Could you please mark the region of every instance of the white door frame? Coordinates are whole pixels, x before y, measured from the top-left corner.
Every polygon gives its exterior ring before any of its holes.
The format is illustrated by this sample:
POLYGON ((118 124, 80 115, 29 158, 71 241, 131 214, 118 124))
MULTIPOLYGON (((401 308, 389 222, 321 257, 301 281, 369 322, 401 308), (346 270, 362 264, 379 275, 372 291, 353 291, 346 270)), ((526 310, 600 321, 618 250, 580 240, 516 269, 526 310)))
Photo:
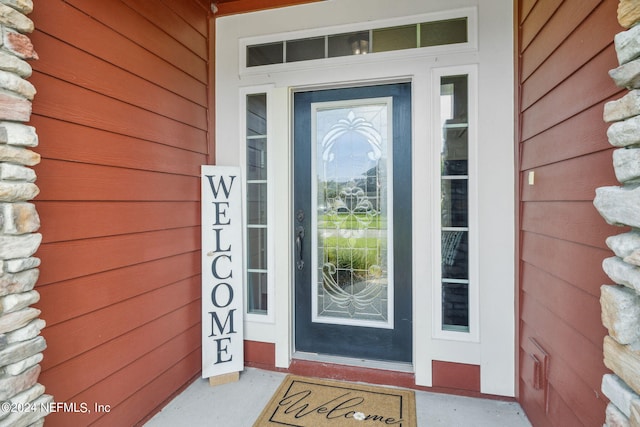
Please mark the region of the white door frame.
POLYGON ((291 154, 292 92, 299 89, 358 85, 401 80, 412 82, 413 124, 413 253, 414 347, 413 366, 417 385, 432 386, 431 365, 434 360, 473 364, 481 366, 481 393, 515 396, 515 328, 514 231, 513 92, 512 5, 499 0, 407 1, 390 10, 385 0, 334 0, 299 6, 220 18, 216 24, 216 159, 220 165, 239 165, 244 138, 240 117, 244 114, 242 96, 253 91, 265 91, 268 97, 269 155, 273 160, 269 182, 276 189, 270 199, 270 232, 275 237, 270 247, 274 254, 289 254, 271 258, 274 310, 263 319, 248 315, 245 320, 245 339, 276 343, 276 367, 288 367, 293 354, 293 311, 292 158, 291 154), (478 284, 477 332, 466 339, 438 334, 432 316, 435 301, 431 285, 435 269, 441 268, 433 256, 440 242, 439 229, 433 226, 439 207, 439 183, 434 183, 435 150, 437 134, 433 129, 436 91, 434 83, 440 74, 457 68, 476 69, 477 134, 479 175, 477 193, 478 246, 475 260, 478 284), (460 10, 470 14, 470 42, 464 46, 451 49, 415 49, 354 57, 348 57, 244 69, 242 57, 246 45, 262 41, 298 38, 331 32, 360 30, 374 22, 390 26, 412 19, 438 20, 460 10))

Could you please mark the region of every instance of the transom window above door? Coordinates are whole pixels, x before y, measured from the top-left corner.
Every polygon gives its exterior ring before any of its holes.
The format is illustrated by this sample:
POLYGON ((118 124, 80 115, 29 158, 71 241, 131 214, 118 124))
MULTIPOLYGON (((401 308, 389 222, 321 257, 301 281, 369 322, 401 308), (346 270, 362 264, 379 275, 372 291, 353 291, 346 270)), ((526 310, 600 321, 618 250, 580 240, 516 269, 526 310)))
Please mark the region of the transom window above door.
POLYGON ((319 32, 314 30, 302 31, 294 36, 290 33, 272 37, 268 40, 262 39, 245 40, 241 45, 241 56, 245 69, 258 69, 262 67, 316 60, 417 49, 432 49, 434 53, 452 46, 467 47, 475 45, 476 20, 475 10, 466 9, 445 14, 434 14, 412 17, 410 21, 393 19, 382 21, 365 23, 355 27, 330 29, 319 32))

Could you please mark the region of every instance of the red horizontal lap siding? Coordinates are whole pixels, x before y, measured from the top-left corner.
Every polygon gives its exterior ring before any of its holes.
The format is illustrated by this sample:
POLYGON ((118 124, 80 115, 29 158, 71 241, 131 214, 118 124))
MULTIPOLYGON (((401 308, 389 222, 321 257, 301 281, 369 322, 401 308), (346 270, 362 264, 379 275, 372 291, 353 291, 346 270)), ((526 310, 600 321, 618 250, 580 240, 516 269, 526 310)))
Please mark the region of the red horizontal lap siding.
POLYGON ((38 151, 44 158, 108 166, 116 166, 124 168, 161 172, 180 175, 199 176, 200 170, 200 164, 206 164, 206 154, 191 151, 174 146, 161 144, 95 128, 41 116, 33 116, 31 124, 37 128, 39 134, 45 135, 48 139, 38 147, 38 151))
MULTIPOLYGON (((58 343, 56 347, 49 345, 47 357, 42 362, 43 369, 47 369, 71 360, 84 352, 97 347, 151 321, 159 318, 199 298, 200 294, 200 276, 194 276, 154 290, 73 319, 45 328, 43 334, 50 343, 58 343)), ((46 303, 42 302, 41 307, 46 309, 46 303)), ((122 352, 129 349, 121 348, 122 352)), ((156 338, 161 339, 161 335, 156 338)))
POLYGON ((199 301, 194 301, 175 310, 160 318, 156 319, 80 355, 76 357, 68 363, 64 363, 47 370, 42 374, 42 380, 50 384, 46 391, 57 396, 61 399, 69 399, 74 396, 64 395, 70 390, 86 390, 149 352, 149 348, 153 348, 180 335, 187 329, 195 325, 200 324, 199 301), (103 354, 112 354, 110 358, 105 358, 103 354), (126 353, 120 350, 127 347, 126 353))
POLYGON ((620 231, 619 227, 602 227, 602 219, 591 201, 549 201, 537 202, 531 201, 524 205, 522 211, 522 230, 546 236, 606 249, 605 241, 607 237, 620 231))
POLYGON ((616 56, 614 48, 610 45, 586 64, 577 70, 569 77, 535 103, 521 113, 522 127, 521 131, 523 140, 530 138, 552 127, 590 107, 603 101, 619 91, 609 76, 607 72, 615 66, 616 56))
POLYGON ((535 167, 562 161, 592 153, 597 151, 610 150, 611 146, 605 136, 608 125, 602 119, 602 102, 586 109, 566 120, 522 142, 520 147, 521 157, 521 170, 527 170, 535 167))
POLYGON ((206 67, 208 55, 207 28, 206 21, 201 19, 203 13, 209 13, 208 9, 194 3, 174 2, 165 3, 157 2, 150 2, 146 0, 122 0, 123 3, 132 9, 166 33, 172 39, 176 42, 181 44, 194 54, 201 58, 206 67))
MULTIPOLYGON (((42 285, 128 266, 185 253, 189 253, 200 249, 200 227, 192 227, 113 236, 91 239, 85 239, 45 244, 41 246, 37 253, 42 260, 51 264, 46 268, 42 267, 39 282, 42 285)), ((196 272, 183 272, 192 275, 196 272)))
POLYGON ((516 18, 516 22, 514 22, 514 25, 522 24, 522 23, 528 16, 535 4, 537 0, 523 0, 521 1, 520 10, 520 16, 516 18))
POLYGON ((600 309, 598 296, 590 294, 530 264, 524 264, 522 268, 523 290, 526 294, 527 300, 532 299, 537 303, 544 306, 551 312, 565 323, 572 325, 576 332, 590 340, 592 344, 598 347, 602 345, 602 337, 605 332, 599 317, 591 316, 600 309))
MULTIPOLYGON (((84 391, 72 397, 68 401, 99 403, 109 404, 112 410, 108 413, 101 413, 94 411, 88 414, 58 413, 55 421, 65 426, 86 425, 100 418, 105 418, 102 425, 117 426, 135 425, 140 420, 138 414, 142 412, 147 413, 157 405, 154 401, 159 401, 163 396, 173 392, 173 390, 155 390, 145 387, 163 376, 174 367, 179 366, 184 359, 189 360, 189 369, 182 375, 190 382, 199 370, 193 369, 200 361, 200 348, 201 330, 200 325, 195 325, 122 369, 84 391), (139 399, 146 403, 132 406, 131 402, 139 399), (119 423, 118 418, 124 417, 128 422, 119 423)), ((174 387, 181 387, 179 382, 174 387)))
POLYGON ((198 201, 200 193, 200 179, 196 176, 188 176, 124 168, 46 159, 35 168, 38 176, 42 181, 38 183, 41 192, 38 196, 38 200, 64 200, 75 201, 80 200, 115 201, 198 201))
POLYGON ((522 25, 522 31, 526 33, 526 27, 531 26, 540 29, 532 40, 530 45, 522 43, 521 50, 525 53, 521 59, 521 70, 524 80, 544 62, 549 55, 556 50, 561 48, 565 40, 593 10, 603 0, 567 0, 559 2, 558 0, 539 0, 532 11, 522 25), (538 14, 538 9, 545 11, 538 14), (552 15, 547 12, 553 10, 552 15))
POLYGON ((188 227, 197 227, 201 224, 198 212, 200 206, 198 201, 139 202, 135 201, 108 203, 102 201, 41 201, 38 205, 38 214, 45 218, 54 217, 59 219, 54 223, 45 222, 39 230, 43 235, 43 243, 51 243, 86 238, 101 237, 188 227))
POLYGON ((181 96, 118 67, 89 53, 80 51, 74 47, 42 32, 35 32, 32 37, 32 41, 40 50, 56 52, 56 56, 48 55, 39 59, 39 69, 44 71, 50 76, 67 82, 77 86, 89 87, 96 92, 171 118, 197 128, 206 129, 206 108, 201 105, 181 96))
POLYGON ((49 76, 36 70, 30 80, 38 89, 39 101, 34 101, 33 108, 33 113, 38 116, 43 116, 58 120, 71 121, 75 123, 137 138, 202 153, 206 152, 199 142, 206 137, 206 131, 165 117, 155 112, 94 92, 92 88, 76 86, 49 76))
POLYGON ((93 425, 97 427, 101 426, 110 427, 114 425, 141 425, 141 422, 147 420, 149 416, 140 421, 135 415, 141 412, 152 414, 160 410, 170 399, 162 400, 162 396, 174 397, 185 388, 183 378, 192 378, 187 385, 195 380, 200 380, 201 352, 199 347, 186 357, 173 365, 167 370, 154 377, 127 400, 114 408, 109 414, 102 417, 93 425))
MULTIPOLYGON (((573 411, 561 398, 553 386, 549 386, 548 394, 550 403, 547 410, 544 406, 544 404, 536 405, 531 404, 525 405, 526 414, 534 427, 541 426, 554 426, 552 419, 559 419, 563 420, 561 426, 564 427, 584 427, 584 424, 578 419, 573 411)), ((532 385, 521 381, 520 386, 521 390, 528 396, 536 393, 532 385)))
MULTIPOLYGON (((600 391, 601 375, 597 371, 604 369, 601 359, 583 357, 576 361, 572 357, 581 351, 595 353, 591 344, 565 333, 568 329, 560 322, 561 327, 553 341, 549 342, 540 339, 539 344, 545 348, 549 353, 561 354, 567 347, 573 346, 571 352, 563 353, 569 356, 566 360, 557 356, 550 359, 548 370, 548 386, 555 390, 556 396, 549 395, 547 405, 550 406, 554 404, 553 400, 561 400, 571 408, 575 417, 580 420, 584 426, 599 426, 603 424, 599 420, 603 417, 607 402, 600 391), (567 343, 560 342, 563 336, 570 337, 567 343)), ((532 393, 522 399, 525 410, 530 406, 545 407, 542 395, 535 399, 536 394, 532 393)), ((522 329, 523 333, 529 335, 540 334, 536 324, 530 328, 528 322, 526 327, 522 329)), ((532 373, 524 369, 522 379, 532 378, 532 373)), ((543 315, 549 315, 550 320, 559 322, 557 318, 543 311, 543 315)), ((530 357, 528 353, 525 351, 521 353, 521 357, 530 357)), ((556 425, 558 420, 544 425, 556 425)), ((565 425, 563 420, 559 425, 565 425)), ((534 383, 529 381, 530 386, 534 383)))
POLYGON ((86 315, 93 312, 179 281, 183 279, 186 271, 198 271, 201 261, 199 252, 192 252, 159 259, 67 280, 56 282, 51 285, 39 285, 37 289, 41 296, 41 302, 35 306, 45 311, 47 325, 50 327, 62 322, 86 315))
MULTIPOLYGON (((146 19, 144 15, 120 1, 104 2, 97 2, 93 0, 67 0, 67 2, 79 10, 97 20, 115 32, 125 37, 132 42, 138 45, 203 83, 207 83, 207 61, 192 51, 165 31, 163 27, 146 19)), ((202 42, 202 35, 194 35, 197 42, 202 42)), ((190 40, 186 40, 186 46, 191 44, 190 40)), ((159 4, 155 7, 163 8, 163 4, 159 4)), ((182 28, 188 28, 183 23, 182 28)), ((207 53, 201 49, 201 53, 207 53)))
POLYGON ((563 239, 544 236, 528 232, 522 232, 521 243, 522 249, 521 260, 551 274, 592 295, 599 297, 600 293, 600 285, 609 281, 601 266, 602 260, 610 256, 610 252, 607 250, 571 242, 563 239))
POLYGON ((617 14, 617 5, 615 1, 605 1, 598 6, 567 38, 558 48, 553 51, 546 60, 545 66, 538 69, 530 75, 522 85, 522 106, 524 110, 545 94, 543 91, 551 90, 570 75, 578 66, 582 66, 604 49, 611 43, 610 34, 618 28, 617 21, 605 18, 617 14), (604 22, 611 28, 599 28, 598 31, 593 31, 594 25, 600 25, 604 22))
POLYGON ((550 18, 560 5, 563 0, 551 0, 547 1, 540 1, 531 9, 527 18, 522 24, 521 34, 520 37, 522 48, 526 48, 535 38, 543 26, 550 18))
POLYGON ((174 19, 178 16, 180 20, 185 22, 199 33, 205 40, 205 50, 208 49, 206 41, 208 36, 209 28, 206 21, 202 20, 203 11, 208 14, 212 13, 210 0, 197 0, 193 2, 188 2, 168 0, 160 0, 167 10, 174 11, 165 16, 164 11, 166 9, 156 7, 156 2, 149 2, 145 0, 124 0, 124 2, 130 5, 143 13, 147 17, 165 27, 168 32, 178 39, 182 37, 179 33, 190 33, 190 30, 184 27, 182 22, 174 19), (163 16, 158 18, 155 14, 156 12, 147 9, 151 7, 159 11, 163 11, 163 16))
MULTIPOLYGON (((166 60, 150 52, 127 37, 114 31, 106 25, 61 0, 39 2, 30 16, 36 23, 36 29, 75 47, 80 51, 86 52, 170 91, 180 95, 207 108, 207 84, 189 75, 166 60)), ((44 52, 40 51, 39 56, 47 55, 56 56, 56 52, 44 52)), ((206 12, 203 11, 202 19, 206 21, 206 12)), ((181 26, 189 26, 184 21, 181 26)), ((33 68, 37 68, 36 62, 33 68)))
POLYGON ((81 415, 61 412, 47 416, 47 426, 83 425, 92 422, 102 425, 133 425, 144 420, 197 376, 201 368, 200 343, 200 165, 206 163, 210 145, 209 93, 209 10, 201 0, 176 0, 152 3, 139 0, 100 2, 82 0, 49 0, 37 3, 31 16, 37 28, 31 38, 42 60, 34 62, 31 81, 39 91, 34 101, 32 122, 39 136, 42 163, 36 167, 41 192, 36 200, 42 224, 43 242, 37 254, 43 262, 37 288, 42 296, 37 305, 48 325, 42 332, 47 341, 40 380, 57 401, 110 404, 110 412, 81 415))
POLYGON ((597 152, 555 163, 539 166, 533 169, 534 175, 534 185, 529 185, 528 180, 523 180, 521 192, 523 201, 572 201, 593 200, 596 188, 603 185, 613 185, 617 184, 614 171, 612 166, 608 168, 602 166, 607 164, 612 165, 612 150, 597 152))
MULTIPOLYGON (((565 322, 553 312, 551 307, 543 301, 538 302, 535 298, 523 298, 522 319, 526 327, 522 330, 531 335, 539 335, 537 340, 545 350, 551 354, 550 369, 563 368, 557 370, 556 374, 550 373, 550 378, 553 382, 554 376, 560 377, 570 373, 575 375, 573 383, 578 386, 580 382, 586 384, 593 390, 598 390, 601 380, 598 370, 603 368, 602 356, 600 352, 601 345, 596 344, 577 331, 570 321, 565 322), (554 333, 547 333, 551 329, 554 333)), ((567 396, 577 394, 580 389, 574 388, 566 388, 567 396)), ((578 319, 589 316, 586 305, 584 314, 578 319)), ((560 382, 554 386, 564 385, 560 382)), ((584 402, 575 402, 580 405, 584 402)))
POLYGON ((620 97, 620 91, 609 78, 607 71, 617 66, 613 42, 614 34, 621 30, 616 21, 617 1, 579 0, 539 0, 535 2, 519 0, 516 22, 520 22, 518 53, 519 96, 517 108, 520 127, 518 146, 520 174, 519 265, 520 324, 519 335, 519 400, 535 427, 598 426, 603 424, 606 402, 599 391, 602 375, 606 370, 602 361, 602 339, 606 332, 600 321, 599 287, 609 281, 600 264, 610 253, 604 242, 606 237, 626 230, 607 225, 592 205, 596 188, 616 184, 612 163, 612 150, 606 139, 607 125, 601 120, 604 102, 620 97), (532 338, 549 354, 548 390, 546 403, 543 390, 535 390, 534 383, 532 338), (527 182, 531 172, 534 179, 533 186, 527 182))

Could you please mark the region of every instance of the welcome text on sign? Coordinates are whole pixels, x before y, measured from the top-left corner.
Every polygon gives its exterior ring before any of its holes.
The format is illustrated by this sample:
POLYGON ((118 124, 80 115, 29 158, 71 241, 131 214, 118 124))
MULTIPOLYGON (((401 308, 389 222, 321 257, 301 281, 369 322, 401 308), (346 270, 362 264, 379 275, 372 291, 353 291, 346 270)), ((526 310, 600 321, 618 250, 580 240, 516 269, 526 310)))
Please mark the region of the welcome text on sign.
POLYGON ((203 187, 202 191, 203 219, 202 223, 203 231, 203 303, 203 378, 242 370, 244 362, 242 351, 243 347, 242 326, 242 250, 241 191, 238 174, 229 167, 203 167, 203 187), (207 173, 206 168, 215 168, 216 173, 207 173))

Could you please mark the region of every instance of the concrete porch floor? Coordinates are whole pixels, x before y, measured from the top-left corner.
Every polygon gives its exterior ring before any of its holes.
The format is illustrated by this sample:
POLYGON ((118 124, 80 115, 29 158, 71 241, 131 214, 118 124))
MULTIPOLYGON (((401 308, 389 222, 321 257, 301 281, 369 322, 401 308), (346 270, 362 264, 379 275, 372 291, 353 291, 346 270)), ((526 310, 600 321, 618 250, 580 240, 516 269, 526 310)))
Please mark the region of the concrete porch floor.
MULTIPOLYGON (((203 426, 251 427, 284 378, 287 374, 251 368, 247 368, 241 373, 239 381, 213 387, 209 386, 208 380, 198 379, 168 404, 165 408, 146 423, 144 427, 172 427, 181 425, 198 427, 203 426)), ((531 425, 518 403, 457 396, 419 391, 415 391, 416 400, 418 427, 466 427, 530 427, 531 425)))

